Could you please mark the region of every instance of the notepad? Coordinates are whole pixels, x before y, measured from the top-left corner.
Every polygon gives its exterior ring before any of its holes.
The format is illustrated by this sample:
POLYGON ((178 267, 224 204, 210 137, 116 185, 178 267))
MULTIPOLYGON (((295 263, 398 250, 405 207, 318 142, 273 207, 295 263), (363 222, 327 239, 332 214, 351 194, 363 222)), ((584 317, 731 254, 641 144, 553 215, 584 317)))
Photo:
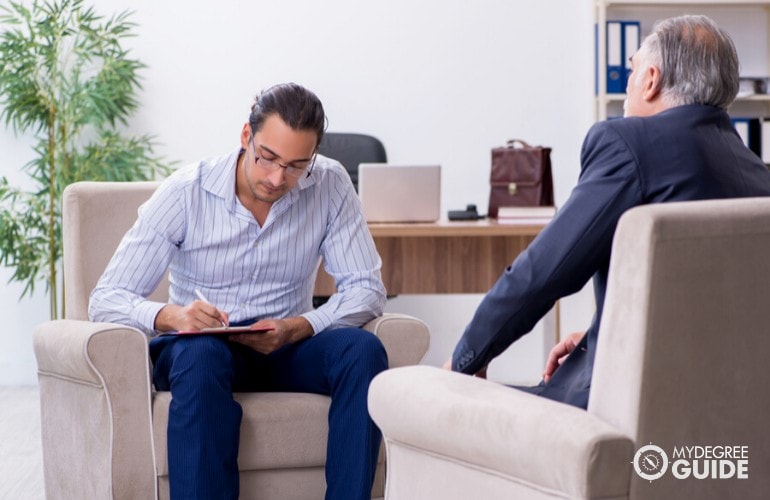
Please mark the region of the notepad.
POLYGON ((265 328, 256 329, 251 326, 227 326, 223 327, 218 327, 206 328, 194 331, 174 331, 161 333, 161 335, 225 335, 239 333, 263 333, 273 330, 265 328))

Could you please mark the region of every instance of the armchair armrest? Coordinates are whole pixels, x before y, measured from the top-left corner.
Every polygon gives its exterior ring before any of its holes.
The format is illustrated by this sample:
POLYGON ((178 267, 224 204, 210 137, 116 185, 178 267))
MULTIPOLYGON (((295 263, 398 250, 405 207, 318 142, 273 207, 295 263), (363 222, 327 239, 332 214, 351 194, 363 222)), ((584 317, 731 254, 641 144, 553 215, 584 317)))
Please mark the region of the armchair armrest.
POLYGON ((426 323, 416 318, 407 315, 390 313, 385 313, 362 327, 378 336, 382 342, 388 355, 390 369, 391 368, 418 364, 426 353, 430 343, 429 328, 426 323))
POLYGON ((44 323, 36 328, 33 339, 34 352, 37 360, 40 389, 45 479, 48 498, 153 498, 155 494, 155 472, 151 419, 151 392, 147 338, 137 330, 120 325, 73 320, 58 320, 44 323), (124 485, 122 490, 114 492, 114 485, 124 485))
MULTIPOLYGON (((548 491, 558 491, 570 497, 592 498, 620 496, 627 494, 630 477, 630 464, 633 454, 633 442, 608 424, 583 410, 480 379, 427 366, 414 366, 383 372, 372 381, 369 394, 369 411, 383 433, 391 461, 391 447, 403 446, 425 456, 426 461, 437 459, 457 462, 548 491)), ((388 463, 389 470, 396 465, 388 463)))

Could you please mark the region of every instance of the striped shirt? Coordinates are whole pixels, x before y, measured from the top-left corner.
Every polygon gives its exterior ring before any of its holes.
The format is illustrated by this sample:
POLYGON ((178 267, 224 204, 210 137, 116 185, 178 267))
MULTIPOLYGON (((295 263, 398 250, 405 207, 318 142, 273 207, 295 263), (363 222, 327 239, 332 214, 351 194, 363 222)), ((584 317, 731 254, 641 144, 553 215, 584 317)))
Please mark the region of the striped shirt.
POLYGON ((213 305, 229 314, 232 323, 249 319, 284 318, 302 315, 307 319, 316 333, 329 328, 360 325, 382 314, 385 301, 385 290, 381 280, 381 262, 348 174, 338 162, 318 155, 311 176, 301 178, 293 188, 273 204, 264 225, 260 226, 254 217, 239 201, 235 193, 236 166, 240 151, 236 150, 227 156, 184 167, 173 173, 140 209, 137 221, 124 237, 90 297, 89 316, 92 321, 119 323, 137 328, 152 336, 157 333, 154 328, 155 317, 165 304, 146 299, 169 269, 169 303, 184 305, 196 300, 195 290, 199 289, 213 305), (323 306, 312 310, 312 294, 318 267, 322 258, 326 270, 334 279, 338 292, 323 306))

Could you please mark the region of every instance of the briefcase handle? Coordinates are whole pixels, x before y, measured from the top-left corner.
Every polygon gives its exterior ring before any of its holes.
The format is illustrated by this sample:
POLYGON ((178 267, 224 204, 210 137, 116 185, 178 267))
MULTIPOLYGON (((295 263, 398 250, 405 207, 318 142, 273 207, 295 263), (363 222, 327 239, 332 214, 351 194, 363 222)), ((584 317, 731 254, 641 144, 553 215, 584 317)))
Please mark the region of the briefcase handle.
POLYGON ((527 148, 531 148, 531 147, 526 141, 518 139, 511 139, 506 142, 506 146, 509 147, 515 148, 517 143, 521 146, 519 147, 527 148))

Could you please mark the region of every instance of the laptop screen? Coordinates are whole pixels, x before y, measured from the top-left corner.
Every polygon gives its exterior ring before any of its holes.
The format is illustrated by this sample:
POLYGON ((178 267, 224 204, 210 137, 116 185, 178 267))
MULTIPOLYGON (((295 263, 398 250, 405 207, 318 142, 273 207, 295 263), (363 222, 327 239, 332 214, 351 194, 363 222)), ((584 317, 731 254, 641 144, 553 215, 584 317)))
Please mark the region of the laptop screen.
POLYGON ((359 194, 367 222, 433 222, 438 220, 440 216, 441 167, 437 165, 398 165, 379 163, 362 163, 359 167, 359 194))

